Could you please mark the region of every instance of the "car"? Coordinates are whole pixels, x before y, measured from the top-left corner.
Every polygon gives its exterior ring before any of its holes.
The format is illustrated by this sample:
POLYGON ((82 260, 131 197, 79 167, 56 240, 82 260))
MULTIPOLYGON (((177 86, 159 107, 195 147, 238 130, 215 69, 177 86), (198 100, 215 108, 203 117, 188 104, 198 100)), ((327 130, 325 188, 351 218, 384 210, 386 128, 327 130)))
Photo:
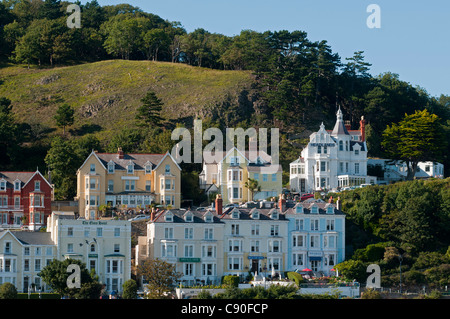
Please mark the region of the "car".
POLYGON ((150 216, 148 215, 140 214, 142 215, 138 215, 133 218, 129 219, 130 221, 134 221, 145 220, 150 218, 150 216))
POLYGON ((204 211, 207 209, 204 207, 198 207, 197 206, 196 211, 204 211))
POLYGON ((239 207, 239 205, 235 203, 229 203, 231 204, 227 204, 225 207, 225 208, 232 207, 239 207))
POLYGON ((314 195, 309 193, 306 193, 302 195, 300 199, 302 201, 303 201, 310 198, 314 198, 314 195))

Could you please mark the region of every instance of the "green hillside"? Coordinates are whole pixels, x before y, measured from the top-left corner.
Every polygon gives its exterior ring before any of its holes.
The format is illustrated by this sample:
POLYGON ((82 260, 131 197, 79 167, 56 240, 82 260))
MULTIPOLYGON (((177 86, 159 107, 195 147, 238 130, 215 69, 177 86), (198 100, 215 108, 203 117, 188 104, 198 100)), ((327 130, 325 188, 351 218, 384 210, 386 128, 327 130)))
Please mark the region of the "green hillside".
POLYGON ((136 109, 140 104, 140 100, 148 90, 153 90, 164 103, 162 115, 167 119, 173 119, 179 122, 197 117, 226 120, 227 114, 234 110, 244 112, 251 106, 249 94, 253 80, 250 72, 240 71, 224 71, 190 66, 183 64, 147 61, 110 60, 73 66, 46 69, 30 68, 12 65, 0 68, 0 95, 11 100, 17 120, 31 124, 39 123, 45 127, 52 128, 56 127, 53 117, 59 104, 67 103, 75 108, 75 123, 71 131, 81 130, 96 127, 96 131, 107 135, 124 127, 128 127, 134 123, 136 109))

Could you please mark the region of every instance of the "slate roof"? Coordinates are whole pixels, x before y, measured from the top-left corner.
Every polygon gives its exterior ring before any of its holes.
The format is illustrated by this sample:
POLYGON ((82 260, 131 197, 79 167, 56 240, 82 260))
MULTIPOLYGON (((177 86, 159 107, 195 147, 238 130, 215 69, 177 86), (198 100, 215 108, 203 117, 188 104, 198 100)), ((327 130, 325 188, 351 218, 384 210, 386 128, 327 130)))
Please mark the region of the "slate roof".
POLYGON ((115 165, 115 170, 125 170, 130 160, 135 164, 134 169, 139 170, 143 170, 147 162, 150 162, 152 165, 152 170, 158 165, 165 155, 166 154, 123 154, 123 159, 119 159, 118 153, 95 153, 104 166, 106 167, 110 161, 113 161, 115 165))
POLYGON ((6 171, 4 172, 0 172, 0 180, 2 179, 6 180, 7 184, 7 188, 13 188, 14 186, 14 181, 17 180, 17 179, 21 181, 21 187, 23 187, 25 183, 27 183, 30 179, 35 173, 36 172, 14 172, 6 171))
POLYGON ((55 244, 51 239, 51 234, 50 232, 46 232, 24 231, 11 231, 11 234, 17 238, 22 244, 27 245, 55 245, 55 244))

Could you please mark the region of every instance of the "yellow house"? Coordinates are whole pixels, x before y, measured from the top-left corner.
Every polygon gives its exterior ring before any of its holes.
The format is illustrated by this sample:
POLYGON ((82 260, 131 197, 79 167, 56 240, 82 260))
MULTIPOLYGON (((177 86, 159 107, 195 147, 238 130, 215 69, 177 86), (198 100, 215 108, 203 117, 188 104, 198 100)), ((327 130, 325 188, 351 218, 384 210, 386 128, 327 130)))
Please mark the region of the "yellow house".
POLYGON ((203 170, 199 177, 200 186, 205 189, 211 189, 210 185, 215 185, 222 196, 224 204, 235 203, 240 203, 255 200, 263 200, 269 198, 278 196, 282 191, 282 170, 281 165, 271 163, 272 159, 267 153, 260 151, 255 156, 250 152, 241 152, 235 147, 226 152, 221 155, 221 160, 217 162, 207 163, 203 162, 203 170), (252 192, 246 185, 250 178, 256 180, 260 189, 252 192))
POLYGON ((132 209, 147 208, 154 203, 179 209, 181 200, 181 169, 169 152, 165 154, 126 154, 119 148, 118 153, 98 153, 93 151, 77 171, 77 197, 80 215, 88 219, 98 219, 99 207, 105 205, 122 209, 132 209))

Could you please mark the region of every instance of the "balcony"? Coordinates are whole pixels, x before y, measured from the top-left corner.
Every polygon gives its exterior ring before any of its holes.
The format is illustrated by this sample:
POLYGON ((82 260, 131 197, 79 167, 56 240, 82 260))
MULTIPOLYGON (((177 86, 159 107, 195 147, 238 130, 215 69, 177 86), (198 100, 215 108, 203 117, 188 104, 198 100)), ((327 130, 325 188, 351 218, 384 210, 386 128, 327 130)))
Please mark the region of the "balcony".
POLYGON ((8 205, 4 206, 0 206, 0 212, 10 212, 14 211, 19 212, 23 212, 24 208, 24 206, 22 205, 8 205))

